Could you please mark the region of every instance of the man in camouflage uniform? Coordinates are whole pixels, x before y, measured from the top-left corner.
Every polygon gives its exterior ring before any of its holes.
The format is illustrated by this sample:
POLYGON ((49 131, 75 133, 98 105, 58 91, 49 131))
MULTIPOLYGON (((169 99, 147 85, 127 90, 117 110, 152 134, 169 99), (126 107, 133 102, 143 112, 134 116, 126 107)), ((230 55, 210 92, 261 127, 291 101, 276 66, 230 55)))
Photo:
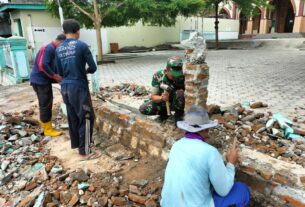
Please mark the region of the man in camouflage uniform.
POLYGON ((175 122, 179 121, 183 118, 185 102, 184 93, 185 87, 184 83, 183 66, 183 60, 179 57, 175 56, 168 58, 167 63, 166 69, 158 71, 153 75, 152 84, 152 92, 151 99, 140 106, 140 113, 147 115, 160 115, 159 117, 160 121, 164 121, 168 118, 166 106, 166 102, 169 101, 171 111, 175 111, 175 122))

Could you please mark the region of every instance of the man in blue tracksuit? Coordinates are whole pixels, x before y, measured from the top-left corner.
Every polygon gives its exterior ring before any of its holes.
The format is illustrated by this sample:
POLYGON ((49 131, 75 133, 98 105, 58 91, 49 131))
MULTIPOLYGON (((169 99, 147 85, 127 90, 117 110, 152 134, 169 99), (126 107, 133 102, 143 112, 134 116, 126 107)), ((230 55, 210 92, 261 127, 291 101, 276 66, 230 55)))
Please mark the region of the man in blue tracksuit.
POLYGON ((78 148, 80 155, 86 157, 92 155, 86 155, 85 146, 86 119, 85 118, 86 112, 85 108, 89 108, 90 114, 91 137, 94 123, 94 116, 88 83, 87 76, 88 73, 94 73, 97 69, 97 67, 90 51, 87 45, 83 42, 78 40, 80 36, 80 24, 75 20, 70 19, 63 22, 63 29, 67 39, 56 49, 56 61, 59 73, 62 77, 61 88, 63 99, 67 107, 69 130, 71 141, 71 146, 73 149, 78 148), (86 63, 89 67, 86 70, 86 63))
POLYGON ((57 36, 56 40, 46 45, 42 46, 36 56, 33 68, 30 77, 30 82, 33 88, 37 95, 39 104, 40 116, 40 123, 43 130, 45 136, 58 136, 62 133, 53 129, 51 124, 52 112, 53 96, 52 87, 52 83, 59 83, 61 80, 61 76, 56 73, 55 64, 55 51, 62 41, 64 41, 66 38, 64 34, 61 34, 57 36))

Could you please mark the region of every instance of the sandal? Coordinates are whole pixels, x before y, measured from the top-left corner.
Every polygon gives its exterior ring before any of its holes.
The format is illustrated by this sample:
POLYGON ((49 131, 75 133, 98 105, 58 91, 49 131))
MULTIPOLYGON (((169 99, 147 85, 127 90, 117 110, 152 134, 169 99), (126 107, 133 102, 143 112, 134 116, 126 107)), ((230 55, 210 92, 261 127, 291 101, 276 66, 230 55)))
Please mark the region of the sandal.
POLYGON ((102 153, 101 155, 101 152, 96 151, 92 152, 88 155, 80 155, 85 158, 82 160, 81 161, 93 160, 98 158, 101 157, 102 153))

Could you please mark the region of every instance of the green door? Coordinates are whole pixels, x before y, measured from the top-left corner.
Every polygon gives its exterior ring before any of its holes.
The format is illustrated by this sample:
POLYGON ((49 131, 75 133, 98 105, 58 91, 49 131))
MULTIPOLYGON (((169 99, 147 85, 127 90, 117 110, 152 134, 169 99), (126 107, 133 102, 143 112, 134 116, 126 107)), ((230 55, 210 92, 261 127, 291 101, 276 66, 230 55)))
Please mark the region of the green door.
POLYGON ((18 30, 19 36, 23 37, 23 30, 22 29, 21 20, 19 19, 16 20, 18 26, 18 30))

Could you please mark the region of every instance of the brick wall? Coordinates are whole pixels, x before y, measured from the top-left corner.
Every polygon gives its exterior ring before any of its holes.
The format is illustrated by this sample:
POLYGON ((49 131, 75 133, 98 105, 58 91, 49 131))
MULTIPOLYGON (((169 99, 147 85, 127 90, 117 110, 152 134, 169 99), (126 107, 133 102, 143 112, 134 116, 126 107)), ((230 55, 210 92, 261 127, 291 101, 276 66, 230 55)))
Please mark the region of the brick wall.
MULTIPOLYGON (((284 207, 290 206, 301 207, 305 206, 305 170, 302 166, 295 164, 291 164, 281 160, 276 159, 264 154, 245 147, 240 153, 240 163, 237 169, 236 179, 247 183, 250 187, 254 202, 256 207, 262 206, 263 207, 267 206, 284 207)), ((110 140, 118 142, 131 149, 143 156, 149 155, 157 158, 167 160, 169 149, 175 141, 181 137, 183 132, 173 126, 163 126, 153 121, 111 104, 96 105, 96 128, 101 138, 100 142, 104 142, 110 140)))
POLYGON ((185 80, 185 85, 186 89, 185 91, 186 103, 185 107, 186 111, 193 105, 199 105, 205 108, 207 108, 206 106, 208 94, 208 88, 207 90, 208 85, 209 75, 209 68, 207 64, 194 65, 187 63, 185 66, 184 70, 185 80))
MULTIPOLYGON (((167 159, 169 148, 176 139, 182 136, 182 130, 177 129, 173 126, 162 127, 157 123, 144 117, 137 116, 129 111, 108 103, 107 105, 97 106, 96 115, 96 129, 98 130, 99 134, 102 139, 112 139, 112 141, 116 141, 122 143, 123 145, 132 149, 136 152, 143 156, 149 155, 159 157, 165 160, 167 159)), ((97 142, 101 142, 104 140, 100 140, 97 142)))

